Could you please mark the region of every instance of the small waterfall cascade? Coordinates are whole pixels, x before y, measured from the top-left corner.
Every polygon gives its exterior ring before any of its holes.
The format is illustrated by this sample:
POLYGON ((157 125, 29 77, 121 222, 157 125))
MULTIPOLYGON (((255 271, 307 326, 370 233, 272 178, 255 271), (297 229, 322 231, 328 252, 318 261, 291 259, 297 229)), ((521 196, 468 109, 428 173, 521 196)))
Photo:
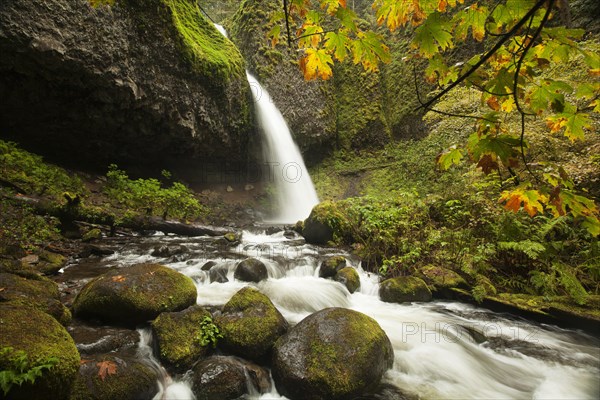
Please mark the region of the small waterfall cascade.
MULTIPOLYGON (((261 128, 263 143, 263 153, 268 181, 274 186, 277 205, 276 210, 271 217, 271 222, 282 223, 293 223, 308 217, 312 209, 319 201, 316 191, 299 149, 295 142, 284 118, 273 102, 269 94, 251 74, 246 72, 256 106, 256 114, 261 128)), ((227 37, 227 33, 222 26, 215 24, 216 29, 227 37)))

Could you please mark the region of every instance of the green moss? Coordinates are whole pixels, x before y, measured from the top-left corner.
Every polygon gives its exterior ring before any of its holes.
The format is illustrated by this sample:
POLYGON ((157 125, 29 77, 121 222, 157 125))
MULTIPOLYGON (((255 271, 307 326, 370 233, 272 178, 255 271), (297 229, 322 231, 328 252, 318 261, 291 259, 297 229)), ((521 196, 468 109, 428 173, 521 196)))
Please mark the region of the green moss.
POLYGON ((420 278, 412 276, 402 276, 389 279, 381 283, 379 292, 382 300, 386 302, 393 302, 397 303, 417 301, 427 301, 431 300, 431 292, 426 283, 420 278))
POLYGON ((354 392, 359 388, 372 385, 374 382, 364 382, 360 377, 351 375, 352 370, 345 366, 343 360, 338 359, 338 355, 350 353, 354 364, 369 365, 372 354, 374 344, 387 343, 383 362, 386 363, 393 359, 392 348, 386 335, 374 319, 361 313, 355 312, 349 313, 347 309, 337 308, 328 311, 326 321, 332 324, 338 324, 344 326, 344 333, 337 340, 325 341, 320 337, 315 337, 310 343, 310 351, 307 363, 308 371, 313 383, 318 382, 328 383, 332 391, 329 395, 335 398, 339 398, 354 392))
POLYGON ((270 351, 275 341, 287 330, 287 322, 273 304, 269 298, 254 288, 246 287, 236 293, 223 307, 222 315, 216 318, 215 322, 223 336, 221 343, 225 349, 241 356, 260 361, 270 351))
POLYGON ((161 0, 171 11, 173 23, 181 39, 184 57, 192 66, 195 70, 206 76, 223 81, 228 81, 233 78, 242 78, 244 73, 244 61, 240 53, 233 43, 218 32, 216 28, 204 17, 195 2, 183 0, 161 0))
POLYGON ((194 362, 208 353, 209 349, 207 346, 201 346, 198 339, 201 332, 201 323, 205 317, 212 317, 208 310, 195 306, 181 312, 171 313, 162 313, 152 323, 153 332, 157 340, 159 355, 160 359, 169 366, 173 366, 175 369, 184 371, 189 369, 193 366, 194 362))
POLYGON ((360 279, 358 274, 356 270, 352 267, 345 267, 338 271, 333 279, 344 284, 347 288, 350 293, 354 293, 360 286, 360 279))
POLYGON ((424 276, 425 280, 429 282, 437 289, 449 288, 454 287, 462 287, 466 286, 466 281, 459 275, 455 272, 449 269, 436 266, 432 265, 428 265, 423 267, 418 271, 424 276))
POLYGON ((91 229, 85 233, 82 237, 82 241, 85 242, 89 242, 98 239, 102 238, 102 231, 97 228, 93 228, 95 229, 91 229))
MULTIPOLYGON (((34 308, 4 304, 0 304, 0 348, 11 347, 15 352, 22 351, 26 354, 31 366, 41 365, 51 357, 57 357, 59 362, 49 370, 45 371, 41 377, 37 378, 34 384, 26 383, 19 387, 13 387, 10 394, 10 399, 38 399, 47 398, 48 393, 52 393, 52 397, 58 399, 66 399, 69 393, 76 373, 79 366, 80 357, 72 338, 65 329, 52 317, 34 308)), ((0 370, 10 368, 10 353, 0 355, 0 370)))
POLYGON ((195 286, 191 278, 169 268, 156 264, 140 264, 125 268, 113 270, 95 279, 87 284, 76 297, 73 306, 76 315, 84 317, 94 317, 119 323, 130 324, 140 323, 156 318, 162 311, 177 311, 185 308, 195 303, 197 294, 195 286))

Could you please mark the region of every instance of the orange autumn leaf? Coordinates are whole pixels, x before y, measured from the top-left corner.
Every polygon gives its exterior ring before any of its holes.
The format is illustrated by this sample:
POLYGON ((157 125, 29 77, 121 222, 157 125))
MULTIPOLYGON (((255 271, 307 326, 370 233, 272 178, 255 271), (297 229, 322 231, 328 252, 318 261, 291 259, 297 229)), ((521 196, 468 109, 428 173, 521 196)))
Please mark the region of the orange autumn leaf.
POLYGON ((504 191, 501 196, 499 202, 505 202, 504 207, 506 209, 517 213, 521 208, 532 217, 538 213, 544 211, 544 205, 548 203, 548 197, 535 190, 526 190, 523 188, 518 188, 512 191, 504 191))
POLYGON ((122 282, 126 280, 126 278, 125 277, 121 275, 117 275, 117 276, 112 277, 112 281, 115 282, 122 282))
POLYGON ((111 375, 116 374, 117 369, 117 365, 114 362, 106 360, 106 361, 99 362, 95 365, 97 365, 99 369, 98 375, 102 381, 104 381, 107 375, 111 375))
POLYGON ((493 96, 486 101, 487 104, 491 109, 495 111, 499 111, 500 109, 500 105, 498 101, 497 97, 493 96))

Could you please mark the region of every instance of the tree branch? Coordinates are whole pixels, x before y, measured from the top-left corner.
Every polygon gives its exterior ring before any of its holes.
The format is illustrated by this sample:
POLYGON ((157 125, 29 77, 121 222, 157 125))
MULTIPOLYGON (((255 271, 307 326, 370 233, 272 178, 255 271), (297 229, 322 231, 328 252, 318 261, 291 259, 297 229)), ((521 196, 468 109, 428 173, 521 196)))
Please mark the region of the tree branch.
POLYGON ((498 41, 481 59, 464 74, 459 77, 456 81, 451 84, 441 92, 426 102, 420 105, 415 111, 416 111, 422 108, 428 109, 431 105, 442 97, 472 74, 500 49, 511 37, 515 35, 518 31, 546 2, 546 0, 538 0, 538 1, 517 24, 498 41))

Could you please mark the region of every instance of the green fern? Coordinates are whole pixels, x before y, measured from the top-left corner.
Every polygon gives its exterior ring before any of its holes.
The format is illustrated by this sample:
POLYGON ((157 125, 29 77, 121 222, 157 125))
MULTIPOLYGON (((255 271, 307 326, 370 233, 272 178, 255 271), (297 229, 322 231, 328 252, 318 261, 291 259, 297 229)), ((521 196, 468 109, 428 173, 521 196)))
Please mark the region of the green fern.
POLYGON ((541 243, 527 239, 522 241, 516 242, 498 242, 498 250, 507 250, 518 251, 522 252, 532 259, 537 260, 540 255, 546 252, 546 247, 541 243))
POLYGON ((559 273, 559 280, 561 284, 570 297, 579 305, 583 305, 588 301, 589 295, 583 286, 570 267, 564 264, 560 263, 553 263, 552 268, 559 273))
POLYGON ((12 347, 5 347, 0 350, 0 357, 9 355, 10 359, 10 369, 0 370, 0 387, 5 397, 15 384, 20 386, 24 383, 34 383, 36 379, 42 376, 44 371, 53 368, 60 360, 56 357, 49 357, 45 359, 38 365, 32 366, 26 353, 20 350, 15 352, 12 347))

